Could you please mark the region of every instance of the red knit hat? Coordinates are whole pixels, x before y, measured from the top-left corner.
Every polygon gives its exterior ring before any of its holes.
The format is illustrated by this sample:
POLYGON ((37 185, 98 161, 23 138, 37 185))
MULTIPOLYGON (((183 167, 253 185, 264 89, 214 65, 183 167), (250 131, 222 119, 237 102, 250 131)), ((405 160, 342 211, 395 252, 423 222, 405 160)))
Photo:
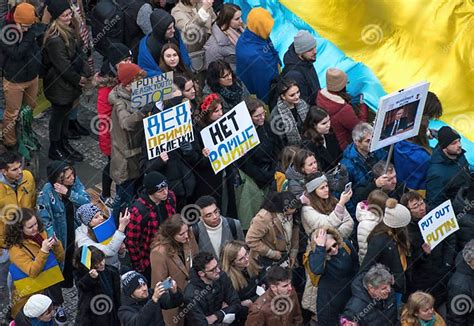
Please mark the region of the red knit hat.
POLYGON ((121 84, 125 86, 129 85, 133 80, 139 77, 146 77, 146 72, 137 65, 132 63, 123 63, 119 65, 118 70, 118 78, 121 84))

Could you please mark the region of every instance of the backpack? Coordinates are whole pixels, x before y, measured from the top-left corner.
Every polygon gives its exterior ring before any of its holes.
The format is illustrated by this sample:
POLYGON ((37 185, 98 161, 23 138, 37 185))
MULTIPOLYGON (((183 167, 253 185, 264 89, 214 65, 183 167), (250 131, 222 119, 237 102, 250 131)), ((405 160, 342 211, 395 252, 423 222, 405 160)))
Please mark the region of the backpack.
MULTIPOLYGON (((237 238, 237 230, 236 226, 235 221, 233 218, 229 218, 223 217, 224 218, 228 221, 229 226, 231 230, 232 235, 235 241, 237 238)), ((190 226, 191 228, 197 244, 198 242, 199 244, 199 230, 198 223, 196 223, 190 226)))
POLYGON ((111 43, 125 43, 125 18, 127 7, 122 0, 120 4, 115 0, 101 0, 93 7, 90 17, 90 22, 92 30, 93 44, 96 50, 104 57, 108 57, 108 48, 111 43))
MULTIPOLYGON (((320 279, 322 275, 316 275, 312 272, 310 267, 309 264, 309 259, 310 251, 308 251, 304 253, 303 258, 303 264, 307 273, 308 273, 311 283, 314 287, 317 287, 319 283, 320 279)), ((346 252, 350 255, 351 255, 352 251, 348 245, 344 242, 343 241, 342 246, 346 252)))

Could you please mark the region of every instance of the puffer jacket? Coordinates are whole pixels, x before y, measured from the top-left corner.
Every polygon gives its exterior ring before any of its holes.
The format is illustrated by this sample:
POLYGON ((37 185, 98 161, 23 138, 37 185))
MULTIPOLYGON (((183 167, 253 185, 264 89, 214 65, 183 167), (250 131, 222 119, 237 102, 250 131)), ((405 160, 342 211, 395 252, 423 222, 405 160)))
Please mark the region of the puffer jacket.
POLYGON ((121 184, 126 181, 135 179, 140 176, 140 158, 142 154, 142 144, 144 137, 143 125, 142 121, 145 115, 138 110, 132 109, 131 104, 131 94, 119 83, 111 92, 109 96, 109 103, 113 106, 112 113, 112 125, 115 127, 111 129, 112 146, 110 172, 111 172, 111 177, 116 184, 121 184))
POLYGON ((368 243, 367 239, 369 235, 375 227, 382 221, 382 217, 378 216, 369 210, 365 202, 358 202, 356 209, 356 218, 358 222, 357 231, 357 237, 359 249, 359 262, 362 263, 367 252, 368 243))
POLYGON ((212 34, 211 35, 204 46, 205 54, 205 58, 206 70, 210 63, 216 61, 220 59, 226 62, 230 65, 232 70, 235 72, 236 68, 236 62, 235 47, 223 31, 214 23, 211 30, 212 34))
POLYGON ((341 149, 344 150, 352 141, 352 136, 351 136, 353 128, 360 122, 366 122, 368 115, 368 107, 364 104, 361 105, 360 115, 358 117, 350 103, 345 102, 339 95, 331 94, 326 88, 319 90, 316 102, 317 106, 327 111, 330 116, 332 129, 336 136, 341 149))
POLYGON ((333 227, 339 231, 343 238, 347 238, 351 234, 353 227, 354 222, 348 211, 344 207, 344 212, 342 217, 337 216, 336 211, 337 207, 328 215, 319 212, 310 205, 307 205, 302 207, 302 224, 307 235, 310 236, 315 229, 326 226, 330 226, 333 227))
MULTIPOLYGON (((23 174, 16 187, 8 182, 1 172, 0 175, 0 212, 6 212, 8 207, 17 207, 34 209, 36 202, 36 186, 34 178, 31 172, 27 170, 23 170, 23 174)), ((0 216, 0 247, 4 247, 5 226, 3 222, 3 216, 0 216)))
POLYGON ((282 191, 288 191, 292 193, 299 198, 304 192, 305 190, 304 186, 305 184, 304 180, 305 176, 301 173, 295 170, 296 169, 292 166, 291 166, 286 170, 285 174, 286 180, 286 189, 285 186, 285 182, 283 183, 283 187, 282 191))
POLYGON ((111 135, 110 137, 111 122, 112 106, 109 101, 109 96, 112 90, 118 83, 116 77, 108 76, 104 76, 100 81, 97 98, 97 107, 98 121, 99 123, 97 127, 99 132, 98 136, 99 140, 99 147, 102 153, 106 156, 111 156, 111 135))

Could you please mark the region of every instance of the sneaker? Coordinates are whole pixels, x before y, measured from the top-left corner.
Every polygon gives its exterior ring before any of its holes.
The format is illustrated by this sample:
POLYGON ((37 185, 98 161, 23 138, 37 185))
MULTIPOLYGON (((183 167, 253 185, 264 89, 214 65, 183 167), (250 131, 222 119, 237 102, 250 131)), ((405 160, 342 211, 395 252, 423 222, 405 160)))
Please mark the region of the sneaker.
POLYGON ((59 306, 56 310, 55 318, 54 318, 57 324, 64 324, 66 323, 68 319, 65 312, 63 307, 61 306, 59 306))

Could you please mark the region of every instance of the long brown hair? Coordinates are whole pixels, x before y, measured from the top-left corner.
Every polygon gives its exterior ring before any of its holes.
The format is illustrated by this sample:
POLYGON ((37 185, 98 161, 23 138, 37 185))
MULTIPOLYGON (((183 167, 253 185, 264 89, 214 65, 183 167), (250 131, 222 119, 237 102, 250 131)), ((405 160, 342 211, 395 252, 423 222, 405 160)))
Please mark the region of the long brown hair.
POLYGON ((160 69, 164 72, 174 71, 171 67, 166 64, 164 58, 164 54, 166 50, 170 49, 174 50, 177 54, 179 59, 178 65, 176 67, 176 72, 185 74, 189 74, 190 73, 184 64, 182 57, 181 52, 176 44, 175 44, 171 42, 163 45, 161 52, 159 61, 159 65, 160 69))
POLYGON ((375 227, 367 237, 368 243, 374 236, 382 234, 386 234, 395 241, 400 248, 407 257, 410 252, 410 244, 409 244, 407 228, 406 227, 400 228, 392 228, 386 225, 385 223, 381 222, 375 227))
POLYGON ((14 246, 19 246, 24 242, 25 236, 23 230, 25 223, 34 217, 36 218, 38 226, 38 232, 40 233, 44 231, 44 227, 42 221, 38 218, 36 213, 33 209, 26 208, 13 209, 15 210, 8 211, 5 217, 6 221, 6 226, 5 233, 6 231, 5 242, 8 249, 14 246))
MULTIPOLYGON (((310 202, 310 206, 314 208, 318 212, 322 214, 328 215, 333 212, 338 202, 336 198, 329 193, 329 197, 326 199, 320 198, 316 193, 316 188, 314 191, 306 195, 310 202)), ((321 177, 324 174, 318 172, 310 175, 305 179, 305 183, 307 183, 314 179, 321 177)))
POLYGON ((224 4, 221 8, 219 12, 215 21, 215 22, 219 28, 223 31, 225 31, 230 28, 230 23, 234 16, 236 12, 241 11, 242 11, 240 7, 238 5, 232 4, 224 4))
MULTIPOLYGON (((246 287, 248 283, 246 279, 241 270, 234 266, 234 263, 241 248, 245 248, 246 252, 249 253, 250 249, 246 243, 242 241, 233 240, 226 243, 221 251, 221 262, 222 270, 229 276, 234 287, 237 291, 246 287)), ((249 256, 249 266, 247 267, 247 271, 250 277, 254 277, 258 275, 258 266, 253 258, 249 256)))
POLYGON ((165 246, 167 250, 168 255, 171 256, 182 249, 182 244, 179 243, 173 238, 180 233, 182 227, 185 223, 179 214, 175 214, 164 221, 159 227, 158 233, 156 235, 151 245, 152 249, 158 246, 165 246))
POLYGON ((324 142, 324 136, 320 134, 316 131, 316 125, 330 115, 326 111, 316 106, 312 106, 309 110, 305 120, 303 124, 302 135, 303 138, 308 140, 317 145, 322 145, 324 142))

